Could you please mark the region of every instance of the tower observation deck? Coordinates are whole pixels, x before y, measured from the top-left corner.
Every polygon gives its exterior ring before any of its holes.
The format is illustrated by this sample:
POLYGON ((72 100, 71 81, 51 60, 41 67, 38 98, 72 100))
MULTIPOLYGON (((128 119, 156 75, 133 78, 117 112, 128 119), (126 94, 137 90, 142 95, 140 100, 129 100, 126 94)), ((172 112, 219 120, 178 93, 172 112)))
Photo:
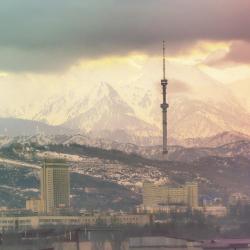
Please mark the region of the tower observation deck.
POLYGON ((169 106, 167 102, 167 90, 168 80, 166 79, 166 75, 165 56, 165 41, 163 41, 163 78, 161 81, 162 89, 163 101, 160 107, 161 107, 162 111, 162 122, 163 140, 163 146, 162 151, 163 155, 166 155, 168 153, 167 144, 167 110, 169 106))

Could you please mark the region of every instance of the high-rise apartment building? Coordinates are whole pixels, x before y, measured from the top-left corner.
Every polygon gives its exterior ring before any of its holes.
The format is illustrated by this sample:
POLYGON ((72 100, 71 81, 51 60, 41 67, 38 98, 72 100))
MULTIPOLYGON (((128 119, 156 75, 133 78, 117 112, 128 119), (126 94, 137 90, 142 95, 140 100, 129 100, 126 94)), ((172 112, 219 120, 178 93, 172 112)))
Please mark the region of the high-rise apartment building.
POLYGON ((153 185, 155 184, 149 182, 145 182, 143 185, 143 204, 144 208, 156 208, 162 206, 168 206, 172 205, 177 206, 186 206, 190 208, 194 208, 198 207, 198 187, 197 183, 189 182, 182 186, 176 187, 165 186, 161 186, 153 185))
POLYGON ((41 199, 43 203, 45 213, 50 214, 55 213, 55 211, 62 209, 67 209, 70 205, 69 194, 70 196, 70 187, 69 168, 67 164, 63 161, 59 160, 52 161, 46 160, 41 170, 41 199))

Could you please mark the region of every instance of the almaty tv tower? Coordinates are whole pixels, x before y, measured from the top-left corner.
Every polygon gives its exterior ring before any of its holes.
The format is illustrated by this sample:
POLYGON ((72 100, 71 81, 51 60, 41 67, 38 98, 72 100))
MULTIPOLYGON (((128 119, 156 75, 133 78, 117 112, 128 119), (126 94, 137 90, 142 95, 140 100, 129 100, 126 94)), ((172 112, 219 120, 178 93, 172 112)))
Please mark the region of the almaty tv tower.
POLYGON ((166 99, 167 91, 168 79, 167 81, 165 73, 166 75, 165 56, 165 41, 163 41, 163 78, 161 81, 163 98, 163 102, 160 107, 161 107, 162 111, 162 120, 163 138, 163 152, 162 150, 163 155, 167 155, 168 152, 167 147, 167 110, 169 106, 166 99))

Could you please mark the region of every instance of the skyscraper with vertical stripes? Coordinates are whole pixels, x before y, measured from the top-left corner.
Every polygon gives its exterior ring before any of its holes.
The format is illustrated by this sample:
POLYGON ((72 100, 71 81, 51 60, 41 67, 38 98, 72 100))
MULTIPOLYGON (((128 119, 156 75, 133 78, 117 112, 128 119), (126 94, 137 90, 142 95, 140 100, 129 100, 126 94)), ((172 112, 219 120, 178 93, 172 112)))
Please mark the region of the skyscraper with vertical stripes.
POLYGON ((69 169, 68 165, 64 162, 59 160, 60 161, 52 161, 46 160, 41 170, 41 199, 43 203, 44 209, 44 213, 48 214, 52 214, 61 209, 68 209, 70 205, 69 194, 70 196, 70 186, 69 169))

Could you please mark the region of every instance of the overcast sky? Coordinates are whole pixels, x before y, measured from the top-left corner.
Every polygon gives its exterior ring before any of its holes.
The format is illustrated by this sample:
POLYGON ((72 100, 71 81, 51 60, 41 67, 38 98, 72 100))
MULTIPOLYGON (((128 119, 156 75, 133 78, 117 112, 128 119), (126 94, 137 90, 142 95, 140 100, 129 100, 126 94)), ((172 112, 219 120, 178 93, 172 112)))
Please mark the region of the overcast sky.
MULTIPOLYGON (((59 92, 66 88, 73 89, 78 84, 83 88, 91 84, 104 81, 116 84, 122 79, 126 83, 143 72, 144 65, 151 65, 152 76, 161 79, 161 45, 163 38, 167 43, 167 61, 176 65, 190 65, 197 68, 216 80, 225 83, 246 79, 250 79, 250 0, 244 0, 79 0, 0 0, 0 103, 2 107, 8 105, 20 106, 20 101, 27 102, 33 99, 38 100, 44 96, 59 92)), ((193 83, 192 74, 185 77, 189 82, 193 83)), ((180 73, 177 66, 175 76, 180 73)))
POLYGON ((25 71, 29 72, 44 71, 61 71, 65 70, 82 59, 100 58, 112 55, 127 55, 132 52, 150 54, 159 54, 159 44, 162 39, 166 39, 168 43, 168 53, 172 55, 178 55, 195 46, 198 41, 208 40, 214 42, 221 41, 225 42, 240 41, 232 49, 227 58, 239 62, 250 62, 250 53, 244 53, 247 47, 249 52, 250 30, 250 0, 125 0, 51 0, 27 0, 23 1, 17 0, 2 0, 0 11, 0 71, 25 71))

